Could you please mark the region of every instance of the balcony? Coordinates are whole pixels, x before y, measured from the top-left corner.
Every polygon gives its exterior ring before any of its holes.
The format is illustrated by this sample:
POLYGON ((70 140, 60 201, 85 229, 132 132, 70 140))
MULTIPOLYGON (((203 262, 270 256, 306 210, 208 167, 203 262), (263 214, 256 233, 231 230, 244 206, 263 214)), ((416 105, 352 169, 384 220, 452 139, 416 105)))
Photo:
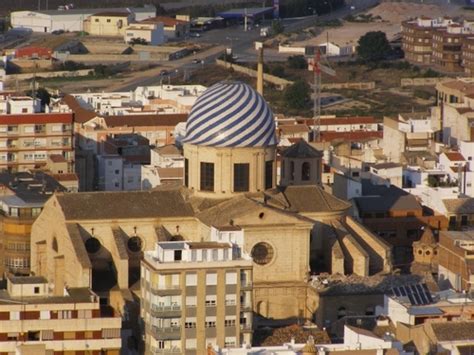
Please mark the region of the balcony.
POLYGON ((152 326, 151 331, 151 332, 153 336, 156 340, 180 340, 181 338, 181 327, 177 326, 178 327, 162 327, 152 326))
POLYGON ((150 354, 159 355, 177 354, 181 354, 181 349, 177 347, 160 349, 161 348, 151 347, 150 350, 150 354))
POLYGON ((241 283, 240 287, 242 291, 251 291, 253 286, 251 281, 247 281, 243 280, 241 283))
POLYGON ((181 305, 161 306, 152 305, 151 308, 151 315, 155 317, 160 317, 164 318, 169 317, 180 317, 181 315, 181 305))
POLYGON ((250 304, 241 304, 240 307, 241 311, 246 312, 252 312, 252 305, 250 304))
POLYGON ((155 295, 162 296, 166 296, 181 295, 181 288, 178 286, 172 286, 161 288, 156 288, 155 286, 151 286, 151 292, 155 295))
POLYGON ((252 325, 248 324, 241 324, 240 327, 241 332, 247 333, 249 332, 253 332, 252 325))

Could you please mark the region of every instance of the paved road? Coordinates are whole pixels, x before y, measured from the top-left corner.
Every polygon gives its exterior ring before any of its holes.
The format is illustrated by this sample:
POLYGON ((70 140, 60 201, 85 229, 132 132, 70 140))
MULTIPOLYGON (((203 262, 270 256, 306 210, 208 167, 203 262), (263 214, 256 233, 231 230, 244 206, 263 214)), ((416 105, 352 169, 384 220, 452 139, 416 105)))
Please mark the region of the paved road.
MULTIPOLYGON (((254 61, 257 53, 254 50, 254 42, 260 40, 260 28, 253 28, 245 33, 242 25, 225 28, 226 29, 213 30, 203 33, 202 37, 192 39, 197 43, 211 43, 216 45, 216 47, 198 54, 197 58, 204 60, 204 65, 211 63, 222 54, 225 48, 232 48, 234 54, 239 60, 254 61)), ((119 84, 115 85, 110 89, 114 91, 129 91, 134 89, 138 86, 157 85, 164 80, 165 84, 169 80, 168 76, 164 78, 158 75, 163 68, 168 69, 171 73, 169 77, 183 76, 185 72, 189 73, 195 70, 199 70, 200 65, 191 63, 194 57, 188 57, 179 60, 167 62, 163 67, 144 72, 137 76, 119 84)), ((283 20, 286 33, 298 31, 311 26, 316 20, 325 21, 344 17, 353 12, 362 12, 366 9, 377 4, 379 0, 350 0, 345 7, 326 15, 287 19, 283 20), (351 6, 355 6, 355 10, 351 10, 351 6)), ((268 51, 265 55, 267 60, 278 61, 285 61, 287 56, 279 54, 275 51, 268 51)))

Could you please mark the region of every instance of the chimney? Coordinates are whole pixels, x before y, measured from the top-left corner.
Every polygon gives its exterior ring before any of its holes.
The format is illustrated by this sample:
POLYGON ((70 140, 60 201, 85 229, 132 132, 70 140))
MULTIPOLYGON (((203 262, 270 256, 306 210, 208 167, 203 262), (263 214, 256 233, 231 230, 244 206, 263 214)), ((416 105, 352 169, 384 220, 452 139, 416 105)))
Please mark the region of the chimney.
POLYGON ((261 42, 256 42, 256 48, 258 52, 257 67, 257 92, 261 95, 263 96, 263 62, 264 64, 263 57, 263 43, 261 42))

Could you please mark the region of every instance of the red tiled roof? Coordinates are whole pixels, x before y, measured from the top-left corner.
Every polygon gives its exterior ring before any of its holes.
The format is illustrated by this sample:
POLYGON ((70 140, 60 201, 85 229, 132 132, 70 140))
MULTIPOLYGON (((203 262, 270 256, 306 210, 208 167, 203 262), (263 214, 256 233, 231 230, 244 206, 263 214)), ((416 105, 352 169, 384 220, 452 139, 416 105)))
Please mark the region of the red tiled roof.
POLYGON ((58 181, 78 181, 78 178, 76 174, 74 173, 65 173, 61 174, 52 174, 51 176, 58 181))
POLYGON ((277 128, 283 133, 281 134, 296 133, 302 132, 305 133, 309 132, 309 127, 305 124, 292 124, 288 125, 281 125, 277 128))
POLYGON ((15 57, 19 58, 26 57, 30 58, 34 55, 36 55, 39 57, 43 57, 50 58, 52 54, 52 49, 43 47, 31 46, 27 47, 25 47, 16 49, 15 52, 15 57))
POLYGON ((121 127, 126 126, 130 127, 145 126, 169 126, 173 127, 182 122, 186 122, 188 114, 144 114, 142 115, 129 115, 109 116, 105 116, 104 119, 106 124, 108 128, 117 127, 121 127))
POLYGON ((465 159, 461 153, 457 152, 447 152, 449 153, 445 153, 446 157, 451 161, 465 161, 465 159))
POLYGON ((370 116, 366 117, 351 117, 329 118, 324 118, 320 119, 321 125, 339 125, 360 124, 369 124, 376 123, 374 117, 368 117, 370 116))
POLYGON ((16 114, 0 115, 0 124, 30 124, 45 123, 43 124, 52 123, 73 123, 73 113, 36 113, 34 114, 16 114))
POLYGON ((182 20, 178 20, 174 18, 170 17, 160 16, 156 16, 158 17, 150 18, 146 19, 139 22, 140 23, 155 23, 162 22, 165 27, 174 26, 180 24, 186 24, 189 22, 182 20))
POLYGON ((93 118, 98 116, 98 114, 94 111, 85 109, 81 107, 76 98, 71 95, 65 95, 63 99, 63 101, 74 113, 74 121, 78 123, 84 123, 92 119, 93 118))
POLYGON ((320 135, 322 141, 332 141, 338 139, 350 141, 357 140, 383 138, 383 131, 359 131, 357 132, 321 132, 320 135))

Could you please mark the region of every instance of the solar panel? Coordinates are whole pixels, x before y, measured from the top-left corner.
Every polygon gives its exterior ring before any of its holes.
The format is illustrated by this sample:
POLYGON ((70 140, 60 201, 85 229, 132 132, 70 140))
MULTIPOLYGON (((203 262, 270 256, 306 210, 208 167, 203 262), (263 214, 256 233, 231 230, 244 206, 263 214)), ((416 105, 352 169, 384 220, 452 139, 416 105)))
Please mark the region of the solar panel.
POLYGON ((405 285, 392 288, 392 292, 398 297, 407 297, 412 305, 426 305, 434 302, 426 284, 414 284, 412 285, 405 285))

